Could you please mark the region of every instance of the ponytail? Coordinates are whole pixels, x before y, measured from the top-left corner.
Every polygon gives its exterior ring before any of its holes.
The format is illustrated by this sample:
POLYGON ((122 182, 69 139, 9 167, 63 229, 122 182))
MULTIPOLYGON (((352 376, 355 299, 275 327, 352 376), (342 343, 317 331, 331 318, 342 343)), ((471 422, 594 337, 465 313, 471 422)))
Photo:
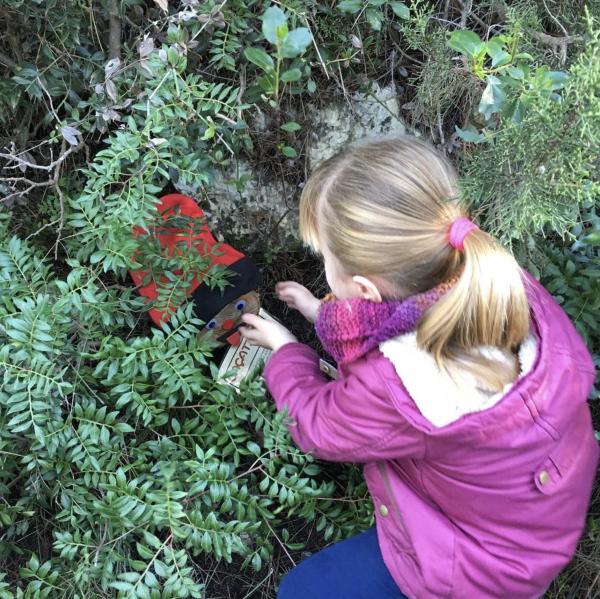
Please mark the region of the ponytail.
POLYGON ((449 371, 467 369, 487 391, 499 391, 518 374, 517 348, 529 332, 529 309, 520 270, 514 258, 489 235, 471 227, 464 217, 466 210, 460 201, 457 173, 450 163, 428 143, 410 136, 401 136, 397 138, 378 140, 351 147, 320 164, 303 189, 300 205, 300 229, 303 240, 316 249, 326 245, 335 256, 346 273, 372 276, 383 282, 386 299, 397 299, 423 292, 443 282, 458 278, 452 289, 424 314, 417 327, 418 345, 433 354, 439 366, 449 371), (463 221, 458 231, 459 243, 455 243, 452 226, 458 219, 463 221), (487 352, 485 347, 496 348, 493 352, 487 352))
POLYGON ((483 231, 476 229, 468 234, 464 240, 462 272, 455 286, 425 313, 417 328, 417 340, 420 346, 431 353, 440 367, 451 370, 453 365, 459 366, 473 374, 487 391, 499 392, 518 375, 518 362, 515 355, 519 346, 529 332, 529 307, 520 268, 513 256, 492 237, 483 231), (508 359, 504 362, 489 358, 480 349, 485 348, 499 348, 508 359))

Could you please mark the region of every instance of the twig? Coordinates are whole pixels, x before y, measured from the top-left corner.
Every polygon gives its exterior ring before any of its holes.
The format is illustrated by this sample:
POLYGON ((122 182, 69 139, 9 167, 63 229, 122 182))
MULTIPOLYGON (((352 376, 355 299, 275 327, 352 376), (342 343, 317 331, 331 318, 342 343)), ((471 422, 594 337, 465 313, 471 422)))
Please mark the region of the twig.
MULTIPOLYGON (((240 82, 237 96, 236 100, 238 104, 242 104, 242 98, 245 92, 246 88, 246 65, 242 63, 239 74, 240 78, 240 82)), ((242 110, 238 108, 238 117, 241 121, 242 117, 242 110)))
POLYGON ((555 36, 529 29, 526 29, 527 33, 536 40, 553 48, 560 51, 560 63, 561 65, 565 63, 567 56, 567 45, 582 41, 583 37, 578 35, 561 37, 555 36))
POLYGON ((344 98, 350 108, 352 105, 349 96, 344 83, 343 76, 341 69, 340 62, 337 62, 337 64, 339 75, 339 80, 343 93, 344 98))
POLYGON ((465 2, 458 0, 461 7, 461 12, 460 29, 465 29, 467 20, 471 13, 473 1, 472 0, 468 0, 465 2))
MULTIPOLYGON (((270 566, 266 575, 251 588, 248 593, 245 594, 242 599, 248 599, 252 597, 256 597, 256 591, 263 588, 263 586, 268 579, 273 576, 274 570, 272 566, 270 566)), ((262 595, 263 597, 266 595, 262 595)))
POLYGON ((390 39, 396 48, 404 58, 420 66, 424 65, 423 61, 417 59, 411 56, 404 51, 400 44, 400 39, 398 33, 394 29, 390 29, 390 39))
POLYGON ((42 232, 45 229, 54 225, 59 222, 60 219, 56 219, 52 221, 45 224, 36 231, 25 238, 25 241, 27 241, 31 238, 36 236, 42 232))
POLYGON ((490 25, 489 25, 482 20, 476 13, 472 12, 471 17, 478 23, 487 30, 486 37, 489 37, 489 33, 491 29, 490 25))
MULTIPOLYGON (((193 36, 190 40, 190 42, 195 40, 204 30, 211 22, 209 18, 193 36)), ((216 14, 221 11, 221 10, 225 4, 226 4, 227 0, 223 0, 216 10, 212 8, 212 14, 216 14)))
POLYGON ((285 552, 289 560, 290 560, 294 567, 296 566, 296 562, 294 560, 291 556, 284 544, 269 523, 267 519, 264 520, 264 521, 269 529, 285 552))
POLYGON ((17 197, 26 195, 34 189, 40 187, 47 187, 53 184, 53 180, 51 180, 40 182, 33 182, 28 180, 24 178, 19 178, 20 180, 28 182, 30 184, 28 188, 24 190, 14 192, 8 195, 1 198, 0 202, 7 202, 12 199, 17 197))
POLYGON ((109 17, 109 58, 111 59, 120 58, 121 48, 121 25, 119 13, 118 0, 111 0, 108 13, 109 17))
POLYGON ((445 20, 448 19, 450 6, 451 0, 445 0, 444 10, 443 13, 443 17, 445 20))
POLYGON ((104 530, 103 529, 102 537, 95 552, 93 563, 94 563, 94 566, 97 566, 100 553, 101 550, 106 540, 106 537, 108 529, 108 523, 105 523, 104 530))
POLYGON ((566 29, 563 25, 553 13, 552 13, 547 5, 545 0, 542 0, 543 3, 547 13, 548 13, 551 18, 555 21, 566 37, 570 36, 569 35, 566 29))
POLYGON ((325 63, 324 62, 318 47, 307 17, 304 16, 305 23, 310 33, 313 45, 314 45, 319 61, 325 74, 327 79, 331 79, 325 63))
POLYGON ((12 177, 1 179, 5 181, 10 180, 15 182, 19 180, 29 182, 29 187, 23 191, 17 191, 4 197, 0 201, 5 202, 14 197, 26 195, 33 189, 37 187, 53 187, 59 200, 60 214, 59 218, 43 226, 32 235, 37 235, 48 226, 58 223, 57 237, 54 247, 54 255, 55 261, 58 257, 58 248, 61 240, 61 236, 64 225, 64 195, 59 183, 62 165, 68 156, 82 147, 82 142, 76 146, 66 147, 66 142, 63 138, 59 157, 48 165, 35 165, 16 156, 12 155, 0 154, 0 157, 4 157, 12 160, 17 160, 29 167, 45 170, 54 169, 52 177, 45 181, 39 182, 33 182, 23 177, 12 177))
POLYGON ((0 63, 1 63, 7 67, 14 71, 18 71, 19 69, 19 65, 9 57, 3 53, 1 51, 0 54, 0 63))
POLYGON ((365 3, 362 7, 360 11, 356 17, 350 29, 353 30, 360 18, 368 7, 369 6, 368 3, 365 3))
POLYGON ((232 125, 236 125, 236 121, 220 113, 217 113, 215 116, 224 120, 230 124, 232 125))
POLYGON ((443 146, 445 143, 445 138, 443 130, 443 122, 441 112, 439 107, 438 105, 437 116, 437 122, 441 143, 443 146))
POLYGON ((46 165, 34 164, 14 154, 10 154, 0 153, 0 159, 5 159, 10 162, 16 162, 29 168, 50 171, 55 170, 55 167, 60 165, 70 154, 80 149, 83 144, 79 144, 76 146, 71 146, 63 153, 61 153, 57 159, 46 165))
POLYGON ((51 95, 43 83, 39 76, 36 76, 36 81, 48 98, 50 110, 58 123, 60 124, 61 120, 55 110, 51 95))
POLYGON ((529 29, 525 30, 534 38, 543 43, 553 46, 567 45, 579 42, 583 40, 583 37, 579 35, 575 35, 562 37, 555 36, 548 34, 529 29))
POLYGON ((54 258, 56 262, 58 255, 58 248, 61 238, 62 231, 64 226, 64 195, 58 183, 58 181, 60 174, 59 172, 60 166, 56 167, 54 188, 58 196, 59 200, 60 210, 59 223, 57 232, 57 236, 54 248, 54 258))

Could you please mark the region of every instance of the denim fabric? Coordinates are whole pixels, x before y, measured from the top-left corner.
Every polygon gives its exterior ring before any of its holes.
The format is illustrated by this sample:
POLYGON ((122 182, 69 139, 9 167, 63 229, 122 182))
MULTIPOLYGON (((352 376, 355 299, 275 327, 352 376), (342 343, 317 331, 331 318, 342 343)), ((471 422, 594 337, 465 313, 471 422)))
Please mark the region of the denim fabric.
POLYGON ((379 548, 375 526, 358 535, 335 544, 307 558, 294 568, 282 579, 276 599, 406 599, 405 595, 400 591, 385 565, 379 548))

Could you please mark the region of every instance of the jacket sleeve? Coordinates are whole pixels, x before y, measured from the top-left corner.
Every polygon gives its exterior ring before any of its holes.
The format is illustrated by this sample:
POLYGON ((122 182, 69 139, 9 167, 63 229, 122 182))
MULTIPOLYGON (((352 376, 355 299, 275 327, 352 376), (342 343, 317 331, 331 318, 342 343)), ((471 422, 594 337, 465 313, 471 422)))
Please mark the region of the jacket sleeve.
POLYGON ((330 381, 320 372, 318 355, 308 346, 298 343, 290 343, 279 349, 271 358, 264 372, 265 380, 279 411, 286 407, 293 422, 289 427, 292 438, 301 449, 325 460, 365 462, 406 457, 423 457, 425 453, 425 440, 423 432, 415 428, 400 414, 391 401, 389 392, 381 376, 374 372, 376 366, 363 359, 355 364, 351 370, 345 370, 338 380, 330 381))

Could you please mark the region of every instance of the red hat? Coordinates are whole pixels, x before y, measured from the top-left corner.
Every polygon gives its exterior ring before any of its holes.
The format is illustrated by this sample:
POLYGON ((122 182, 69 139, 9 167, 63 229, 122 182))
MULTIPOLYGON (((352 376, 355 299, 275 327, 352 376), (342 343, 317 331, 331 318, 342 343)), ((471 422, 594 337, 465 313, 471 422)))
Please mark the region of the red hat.
MULTIPOLYGON (((260 283, 260 273, 252 260, 229 245, 217 242, 208 227, 204 213, 192 198, 181 194, 170 194, 161 198, 157 208, 163 220, 176 214, 187 216, 197 222, 185 229, 167 228, 160 230, 157 236, 162 248, 168 248, 168 255, 172 255, 176 247, 179 252, 183 242, 189 247, 195 246, 201 254, 210 257, 210 266, 218 265, 227 266, 232 275, 227 281, 233 285, 227 287, 222 291, 218 289, 211 289, 207 284, 202 282, 205 271, 195 275, 186 294, 194 299, 194 311, 197 317, 206 323, 224 307, 239 296, 257 288, 260 283)), ((139 289, 139 293, 150 300, 158 298, 157 285, 153 279, 142 287, 143 280, 150 274, 150 270, 144 269, 143 256, 137 256, 135 260, 142 265, 141 269, 128 271, 139 289)), ((154 308, 149 311, 150 318, 158 325, 170 319, 170 314, 154 308)), ((133 234, 136 238, 145 233, 142 227, 134 227, 133 234)), ((179 306, 173 306, 171 312, 176 310, 179 306)))

